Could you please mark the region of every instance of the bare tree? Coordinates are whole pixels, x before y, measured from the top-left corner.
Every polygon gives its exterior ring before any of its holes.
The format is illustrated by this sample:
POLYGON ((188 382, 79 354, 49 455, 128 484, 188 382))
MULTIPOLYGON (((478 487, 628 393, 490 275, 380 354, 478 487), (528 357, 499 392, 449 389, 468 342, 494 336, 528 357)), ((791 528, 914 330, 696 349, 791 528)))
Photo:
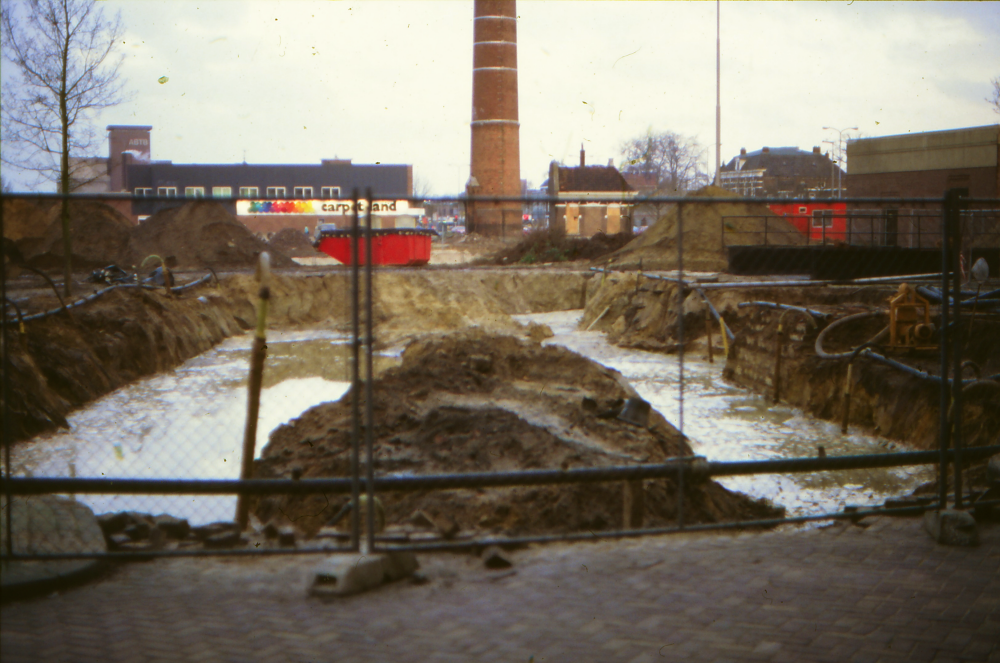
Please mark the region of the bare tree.
POLYGON ((658 191, 672 194, 699 187, 711 181, 705 160, 706 151, 694 137, 686 137, 671 131, 655 133, 650 129, 645 135, 628 140, 621 145, 622 157, 621 171, 626 172, 640 172, 655 175, 658 191))
MULTIPOLYGON (((2 57, 15 66, 19 78, 5 85, 2 92, 3 112, 0 121, 4 149, 0 154, 4 163, 30 170, 57 184, 59 192, 65 195, 93 179, 93 174, 78 181, 73 177, 89 169, 87 160, 74 158, 88 156, 98 141, 92 122, 95 113, 126 100, 119 72, 124 56, 115 60, 113 53, 123 31, 119 14, 108 20, 93 0, 30 0, 20 5, 8 0, 2 3, 2 57)), ((65 293, 71 295, 71 241, 67 198, 62 205, 65 293)))
POLYGON ((993 87, 992 96, 985 99, 992 106, 994 113, 1000 114, 1000 77, 995 77, 991 82, 993 87))

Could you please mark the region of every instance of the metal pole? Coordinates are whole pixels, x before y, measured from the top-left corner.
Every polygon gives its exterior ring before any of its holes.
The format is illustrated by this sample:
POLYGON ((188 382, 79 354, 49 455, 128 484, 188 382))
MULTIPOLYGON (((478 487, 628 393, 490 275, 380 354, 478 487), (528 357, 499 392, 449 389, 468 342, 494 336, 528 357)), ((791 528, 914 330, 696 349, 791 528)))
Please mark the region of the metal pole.
MULTIPOLYGON (((12 476, 10 449, 12 443, 9 418, 10 407, 8 395, 10 391, 9 387, 10 373, 8 363, 9 345, 7 315, 6 269, 1 267, 4 270, 0 274, 0 299, 3 303, 1 308, 3 315, 0 324, 0 358, 3 374, 0 383, 0 396, 2 396, 2 405, 0 429, 3 437, 5 473, 7 480, 12 476)), ((6 503, 6 554, 13 555, 12 540, 12 497, 9 480, 5 491, 6 503)), ((5 204, 4 196, 0 192, 0 239, 4 236, 5 229, 3 215, 5 204)))
MULTIPOLYGON (((679 393, 679 405, 678 430, 683 440, 684 419, 684 328, 683 239, 683 203, 679 202, 678 207, 677 249, 678 263, 678 276, 681 282, 678 286, 678 307, 679 381, 678 385, 679 393)), ((678 474, 678 493, 677 498, 678 526, 683 528, 683 465, 678 474)))
POLYGON ((963 444, 962 435, 962 352, 961 305, 961 272, 959 268, 962 245, 961 218, 961 198, 969 193, 967 189, 957 189, 954 194, 951 205, 948 210, 951 240, 951 260, 954 267, 952 276, 954 311, 954 321, 952 329, 952 373, 953 379, 951 404, 952 414, 951 434, 954 451, 954 496, 956 509, 961 509, 963 505, 962 490, 962 462, 961 453, 963 444))
POLYGON ((367 549, 374 552, 375 516, 376 506, 374 490, 373 451, 373 316, 372 290, 373 266, 372 207, 373 198, 372 191, 369 187, 366 191, 366 198, 368 202, 367 217, 365 232, 365 302, 366 336, 365 435, 366 452, 367 524, 367 549))
POLYGON ((360 316, 360 306, 359 297, 360 285, 359 262, 359 191, 355 188, 352 195, 353 213, 351 239, 351 291, 352 313, 352 368, 351 391, 352 425, 351 478, 351 502, 353 506, 351 516, 351 549, 357 552, 360 548, 360 511, 359 507, 360 493, 359 460, 360 420, 360 378, 359 374, 360 316))
MULTIPOLYGON (((940 364, 941 378, 939 412, 940 421, 939 444, 940 456, 938 477, 939 483, 939 509, 947 509, 947 452, 949 435, 948 415, 949 405, 949 387, 948 380, 949 358, 949 317, 950 297, 943 296, 940 305, 940 364)), ((941 293, 948 293, 948 271, 951 266, 949 246, 951 235, 948 228, 951 216, 950 209, 953 202, 953 190, 949 190, 945 195, 942 222, 942 250, 941 293)))
POLYGON ((721 186, 721 83, 721 65, 720 12, 720 0, 717 0, 717 93, 716 116, 716 161, 715 186, 721 186))

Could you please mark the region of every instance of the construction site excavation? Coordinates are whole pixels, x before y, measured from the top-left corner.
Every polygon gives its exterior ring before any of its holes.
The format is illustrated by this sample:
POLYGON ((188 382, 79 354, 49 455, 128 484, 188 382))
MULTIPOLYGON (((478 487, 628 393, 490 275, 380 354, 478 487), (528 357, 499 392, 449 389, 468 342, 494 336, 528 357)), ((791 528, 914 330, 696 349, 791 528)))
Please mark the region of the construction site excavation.
MULTIPOLYGON (((942 487, 935 464, 710 478, 700 464, 886 454, 937 450, 940 430, 938 335, 941 274, 825 280, 799 276, 730 274, 723 234, 763 232, 796 237, 793 225, 749 202, 727 200, 685 207, 682 233, 674 204, 644 233, 581 239, 543 230, 508 242, 467 237, 431 250, 461 255, 460 264, 373 268, 371 287, 371 374, 354 339, 352 269, 343 265, 309 265, 317 250, 285 233, 265 243, 213 202, 196 202, 163 212, 131 230, 107 206, 92 202, 73 207, 74 234, 91 239, 76 245, 73 297, 44 272, 60 261, 58 234, 16 235, 47 210, 17 201, 4 207, 5 236, 17 240, 5 257, 7 295, 5 425, 11 443, 4 471, 14 477, 117 479, 240 479, 246 445, 248 391, 260 390, 248 479, 350 479, 357 439, 362 446, 360 478, 364 492, 364 443, 371 443, 372 476, 386 478, 551 471, 566 473, 685 463, 681 477, 546 483, 379 492, 375 522, 381 542, 464 542, 760 521, 778 525, 782 518, 931 504, 942 487), (255 388, 251 368, 258 338, 267 357, 255 388), (683 234, 684 273, 677 272, 679 235, 683 234), (259 266, 266 252, 271 273, 263 278, 259 266), (360 373, 358 394, 350 390, 354 368, 360 373), (369 410, 370 429, 354 417, 369 410)), ((102 516, 108 545, 118 550, 174 550, 203 544, 237 513, 236 495, 118 494, 106 491, 72 496, 102 516), (122 523, 170 517, 203 532, 152 544, 122 523)), ((1000 439, 1000 324, 996 278, 964 286, 962 355, 967 371, 959 421, 964 449, 996 445, 1000 439)), ((352 495, 333 491, 248 495, 249 523, 225 545, 240 548, 276 531, 302 549, 345 540, 351 528, 352 495)), ((989 490, 986 459, 970 456, 958 488, 971 503, 989 490)), ((368 324, 362 287, 356 324, 368 324)), ((709 187, 702 197, 729 196, 709 187)))

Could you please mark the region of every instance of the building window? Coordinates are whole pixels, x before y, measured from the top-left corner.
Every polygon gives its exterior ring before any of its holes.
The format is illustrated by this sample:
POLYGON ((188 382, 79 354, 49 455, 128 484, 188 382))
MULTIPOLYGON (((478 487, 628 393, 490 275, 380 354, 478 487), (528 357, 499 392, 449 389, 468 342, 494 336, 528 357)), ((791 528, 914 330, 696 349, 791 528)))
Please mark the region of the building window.
POLYGON ((212 194, 213 198, 228 198, 232 197, 232 187, 220 187, 212 187, 212 194))
POLYGON ((185 197, 190 198, 205 198, 205 187, 185 187, 185 197))
POLYGON ((833 222, 832 210, 814 210, 813 213, 811 226, 814 228, 820 228, 824 227, 828 228, 832 228, 833 222))
POLYGON ((239 187, 239 198, 259 198, 259 191, 258 187, 239 187))
POLYGON ((152 196, 152 188, 136 187, 134 191, 135 197, 148 197, 152 196))
POLYGON ((321 187, 321 197, 324 199, 336 199, 340 198, 340 187, 321 187))
POLYGON ((313 195, 313 188, 308 186, 301 187, 293 187, 293 197, 300 199, 311 199, 313 195))
POLYGON ((266 187, 266 198, 286 198, 286 187, 266 187))
POLYGON ((177 197, 177 191, 176 187, 158 187, 157 192, 157 196, 168 197, 177 197))

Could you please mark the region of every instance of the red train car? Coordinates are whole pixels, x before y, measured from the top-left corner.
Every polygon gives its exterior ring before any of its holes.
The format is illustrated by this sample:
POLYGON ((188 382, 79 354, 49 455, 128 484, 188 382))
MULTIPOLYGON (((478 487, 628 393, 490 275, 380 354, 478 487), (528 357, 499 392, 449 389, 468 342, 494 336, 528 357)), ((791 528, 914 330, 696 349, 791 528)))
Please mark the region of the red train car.
POLYGON ((846 241, 847 220, 846 211, 846 203, 840 202, 809 202, 805 203, 773 204, 769 206, 773 213, 784 218, 795 226, 801 233, 807 237, 809 243, 829 243, 839 241, 846 241))

